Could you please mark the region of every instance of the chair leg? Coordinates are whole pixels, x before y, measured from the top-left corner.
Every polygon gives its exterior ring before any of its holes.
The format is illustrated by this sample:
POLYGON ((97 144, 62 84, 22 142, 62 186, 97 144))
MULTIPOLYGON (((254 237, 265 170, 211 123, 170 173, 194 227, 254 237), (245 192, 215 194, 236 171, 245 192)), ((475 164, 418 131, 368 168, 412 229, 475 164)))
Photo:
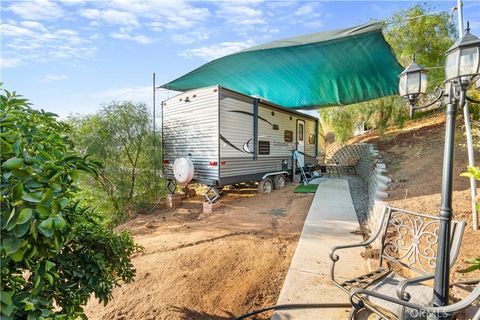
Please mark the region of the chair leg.
POLYGON ((355 317, 357 313, 358 313, 360 309, 358 309, 352 306, 349 314, 349 320, 355 320, 355 317))

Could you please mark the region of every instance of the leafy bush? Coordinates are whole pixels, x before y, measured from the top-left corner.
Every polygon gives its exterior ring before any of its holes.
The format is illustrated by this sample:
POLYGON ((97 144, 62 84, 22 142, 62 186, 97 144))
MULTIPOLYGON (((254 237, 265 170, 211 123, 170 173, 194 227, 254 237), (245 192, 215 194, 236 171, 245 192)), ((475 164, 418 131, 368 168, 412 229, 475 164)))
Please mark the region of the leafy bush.
MULTIPOLYGON (((99 179, 82 180, 82 184, 87 186, 91 193, 82 195, 91 201, 102 210, 110 214, 114 223, 122 222, 128 217, 127 212, 131 210, 141 210, 151 206, 159 196, 165 193, 164 188, 160 187, 160 176, 155 177, 153 167, 160 165, 159 148, 154 151, 153 146, 154 138, 151 131, 150 117, 145 104, 136 104, 129 102, 112 102, 93 115, 71 117, 69 121, 73 128, 78 150, 92 155, 103 160, 104 167, 99 170, 99 179), (104 198, 94 196, 99 193, 105 194, 104 198)), ((156 141, 158 147, 161 141, 156 141)), ((157 175, 161 174, 159 169, 157 175)))
POLYGON ((391 96, 341 107, 333 107, 320 110, 320 115, 322 122, 331 128, 335 134, 335 138, 338 142, 345 143, 352 135, 355 124, 360 123, 364 123, 371 128, 378 129, 381 135, 390 126, 395 126, 402 127, 408 116, 408 111, 400 97, 395 96, 391 96))
POLYGON ((116 233, 102 225, 101 218, 90 209, 84 208, 74 201, 79 190, 76 183, 83 173, 97 178, 101 163, 87 156, 81 156, 73 151, 74 144, 69 137, 69 126, 56 120, 56 115, 48 112, 33 110, 25 99, 5 91, 0 95, 1 107, 0 113, 1 137, 0 141, 1 155, 1 196, 0 209, 1 245, 0 249, 1 267, 1 319, 72 319, 84 316, 82 307, 93 293, 101 302, 107 303, 111 297, 112 289, 121 283, 133 281, 135 270, 130 260, 131 256, 138 248, 128 233, 116 233))

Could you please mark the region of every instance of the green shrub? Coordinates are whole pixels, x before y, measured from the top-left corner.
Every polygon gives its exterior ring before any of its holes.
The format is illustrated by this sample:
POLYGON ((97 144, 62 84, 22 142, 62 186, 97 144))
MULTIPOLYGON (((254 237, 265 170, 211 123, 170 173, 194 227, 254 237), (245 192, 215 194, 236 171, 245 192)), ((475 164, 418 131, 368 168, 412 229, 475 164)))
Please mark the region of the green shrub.
POLYGON ((107 303, 111 297, 112 289, 121 283, 133 281, 135 270, 130 260, 131 256, 138 248, 128 233, 115 233, 101 224, 102 218, 90 209, 81 206, 74 200, 79 191, 76 182, 83 173, 96 178, 102 165, 92 158, 75 153, 68 126, 56 120, 56 115, 48 112, 34 110, 28 105, 27 100, 3 90, 0 96, 1 108, 0 113, 1 183, 0 214, 1 240, 0 254, 1 262, 1 319, 72 319, 84 316, 82 307, 93 293, 101 302, 107 303))
POLYGON ((72 126, 77 148, 80 152, 90 154, 102 160, 104 165, 99 171, 100 179, 81 179, 81 185, 88 186, 82 195, 107 214, 115 224, 125 221, 128 217, 127 212, 131 210, 140 212, 152 207, 153 203, 161 196, 165 194, 165 189, 160 181, 160 169, 156 170, 157 176, 155 180, 153 166, 160 168, 161 160, 158 156, 161 154, 159 137, 156 141, 157 149, 153 149, 153 136, 151 128, 151 119, 146 104, 126 102, 113 102, 105 105, 95 114, 70 117, 69 122, 72 126), (95 197, 100 193, 104 197, 95 197))

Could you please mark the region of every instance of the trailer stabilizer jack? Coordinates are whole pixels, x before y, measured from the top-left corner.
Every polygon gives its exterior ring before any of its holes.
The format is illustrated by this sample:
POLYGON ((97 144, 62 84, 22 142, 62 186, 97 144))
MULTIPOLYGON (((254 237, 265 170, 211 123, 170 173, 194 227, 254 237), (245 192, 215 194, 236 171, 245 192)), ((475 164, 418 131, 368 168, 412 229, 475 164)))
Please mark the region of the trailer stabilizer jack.
POLYGON ((219 199, 221 194, 220 193, 218 189, 214 186, 209 186, 209 189, 206 191, 205 196, 207 200, 210 204, 212 204, 217 200, 219 199), (210 195, 211 194, 213 195, 210 195))

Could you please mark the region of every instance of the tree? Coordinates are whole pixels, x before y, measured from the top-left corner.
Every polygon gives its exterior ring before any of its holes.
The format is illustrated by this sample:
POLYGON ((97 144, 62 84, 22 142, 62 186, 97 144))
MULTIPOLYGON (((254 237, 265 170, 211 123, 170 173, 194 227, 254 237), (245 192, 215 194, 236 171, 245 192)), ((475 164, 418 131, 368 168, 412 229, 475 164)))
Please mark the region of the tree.
POLYGON ((385 39, 392 47, 399 61, 405 68, 411 61, 413 54, 415 54, 417 63, 428 69, 429 75, 429 88, 431 89, 443 82, 444 76, 445 51, 452 45, 456 36, 456 30, 454 25, 450 20, 450 15, 446 12, 430 15, 428 15, 431 8, 428 4, 421 5, 419 4, 405 10, 402 10, 391 17, 385 29, 385 39))
POLYGON ((114 102, 104 105, 100 111, 92 115, 71 117, 68 122, 73 125, 75 138, 80 152, 90 154, 102 160, 104 165, 100 172, 100 178, 101 190, 95 187, 96 180, 83 181, 97 192, 105 192, 109 200, 102 204, 101 199, 93 200, 103 208, 114 207, 115 220, 122 221, 127 217, 126 212, 130 209, 138 209, 154 202, 156 198, 158 189, 152 166, 154 159, 159 152, 155 153, 152 147, 154 138, 151 132, 149 113, 145 104, 135 104, 131 102, 114 102))
POLYGON ((82 307, 92 294, 105 304, 109 301, 113 288, 123 282, 133 282, 135 270, 130 260, 132 254, 138 249, 128 232, 115 233, 101 223, 101 218, 91 209, 76 202, 80 190, 76 182, 82 174, 97 178, 102 163, 88 156, 83 156, 75 152, 69 126, 56 120, 56 114, 32 109, 26 99, 6 91, 0 97, 1 106, 0 113, 1 180, 0 217, 1 239, 0 255, 1 263, 1 319, 75 319, 84 316, 82 307))
MULTIPOLYGON (((428 90, 425 96, 427 100, 432 98, 432 90, 444 80, 444 64, 445 58, 444 53, 453 43, 455 36, 455 28, 447 13, 441 13, 433 15, 428 15, 430 8, 427 4, 422 5, 416 5, 408 9, 399 11, 388 20, 384 32, 385 39, 391 46, 399 62, 404 66, 410 63, 415 52, 417 62, 428 69, 428 90)), ((405 102, 398 96, 391 96, 355 104, 345 107, 336 107, 320 111, 321 117, 325 124, 330 125, 339 141, 344 143, 350 136, 352 131, 355 124, 361 122, 367 122, 370 127, 379 129, 381 135, 388 126, 402 126, 408 115, 405 102), (341 123, 328 122, 332 119, 340 119, 341 123), (334 113, 340 113, 336 117, 334 113), (346 135, 349 131, 350 135, 346 135)))

